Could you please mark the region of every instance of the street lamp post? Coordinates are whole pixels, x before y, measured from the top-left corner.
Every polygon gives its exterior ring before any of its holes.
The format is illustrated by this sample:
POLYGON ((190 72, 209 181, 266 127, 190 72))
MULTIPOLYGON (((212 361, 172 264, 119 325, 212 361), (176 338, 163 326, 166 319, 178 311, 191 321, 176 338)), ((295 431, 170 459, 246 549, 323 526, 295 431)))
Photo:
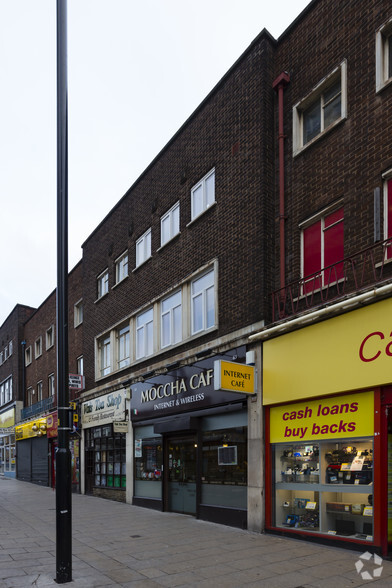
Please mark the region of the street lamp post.
POLYGON ((70 418, 68 375, 69 370, 68 363, 68 168, 67 103, 67 4, 66 0, 57 0, 57 380, 58 400, 57 404, 58 416, 58 449, 56 454, 56 583, 72 582, 72 511, 71 488, 71 456, 69 448, 70 418))

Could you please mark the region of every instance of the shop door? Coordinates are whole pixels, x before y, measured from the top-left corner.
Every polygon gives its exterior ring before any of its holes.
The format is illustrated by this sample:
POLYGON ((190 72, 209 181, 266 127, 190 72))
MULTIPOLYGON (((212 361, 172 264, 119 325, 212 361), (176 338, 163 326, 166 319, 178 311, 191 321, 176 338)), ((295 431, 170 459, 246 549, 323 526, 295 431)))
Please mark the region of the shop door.
POLYGON ((168 439, 167 451, 168 461, 168 506, 170 511, 189 514, 196 514, 196 440, 195 436, 184 436, 182 437, 172 437, 168 439))

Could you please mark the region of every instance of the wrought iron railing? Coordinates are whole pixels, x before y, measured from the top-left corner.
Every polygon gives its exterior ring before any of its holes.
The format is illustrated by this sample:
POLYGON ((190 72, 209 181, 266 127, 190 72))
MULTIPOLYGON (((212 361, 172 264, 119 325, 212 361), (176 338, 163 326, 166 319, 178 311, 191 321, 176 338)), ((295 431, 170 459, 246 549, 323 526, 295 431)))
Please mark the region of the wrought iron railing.
POLYGON ((55 396, 51 396, 40 401, 30 406, 26 407, 21 410, 21 420, 23 420, 31 417, 51 410, 55 405, 55 396))
POLYGON ((288 318, 311 309, 316 309, 326 304, 384 283, 392 281, 392 238, 389 238, 352 255, 315 273, 290 283, 286 286, 272 293, 272 300, 273 322, 288 318))

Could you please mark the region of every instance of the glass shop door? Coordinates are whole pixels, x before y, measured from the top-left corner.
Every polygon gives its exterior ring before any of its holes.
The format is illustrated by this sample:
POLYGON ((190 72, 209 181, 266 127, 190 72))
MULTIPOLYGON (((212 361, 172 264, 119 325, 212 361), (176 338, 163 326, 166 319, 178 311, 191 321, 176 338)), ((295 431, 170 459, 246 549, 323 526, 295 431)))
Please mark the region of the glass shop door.
POLYGON ((168 501, 168 505, 169 511, 177 512, 187 514, 196 514, 196 454, 197 444, 195 435, 177 437, 169 437, 167 441, 168 501))

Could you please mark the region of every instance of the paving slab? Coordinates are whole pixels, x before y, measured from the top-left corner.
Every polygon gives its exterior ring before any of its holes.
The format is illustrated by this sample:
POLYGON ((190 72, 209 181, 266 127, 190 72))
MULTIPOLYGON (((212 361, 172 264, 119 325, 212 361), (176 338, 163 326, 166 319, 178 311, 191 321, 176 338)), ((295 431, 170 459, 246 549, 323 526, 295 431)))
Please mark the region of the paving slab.
MULTIPOLYGON (((360 552, 265 534, 259 534, 198 520, 193 517, 171 513, 164 513, 89 496, 74 494, 72 498, 72 582, 65 584, 77 588, 125 587, 140 588, 184 587, 211 588, 353 588, 367 585, 376 588, 392 587, 392 562, 384 560, 381 576, 371 580, 362 578, 355 568, 360 552)), ((56 586, 56 525, 55 492, 48 488, 16 480, 3 480, 0 476, 0 588, 18 588, 56 586)))

